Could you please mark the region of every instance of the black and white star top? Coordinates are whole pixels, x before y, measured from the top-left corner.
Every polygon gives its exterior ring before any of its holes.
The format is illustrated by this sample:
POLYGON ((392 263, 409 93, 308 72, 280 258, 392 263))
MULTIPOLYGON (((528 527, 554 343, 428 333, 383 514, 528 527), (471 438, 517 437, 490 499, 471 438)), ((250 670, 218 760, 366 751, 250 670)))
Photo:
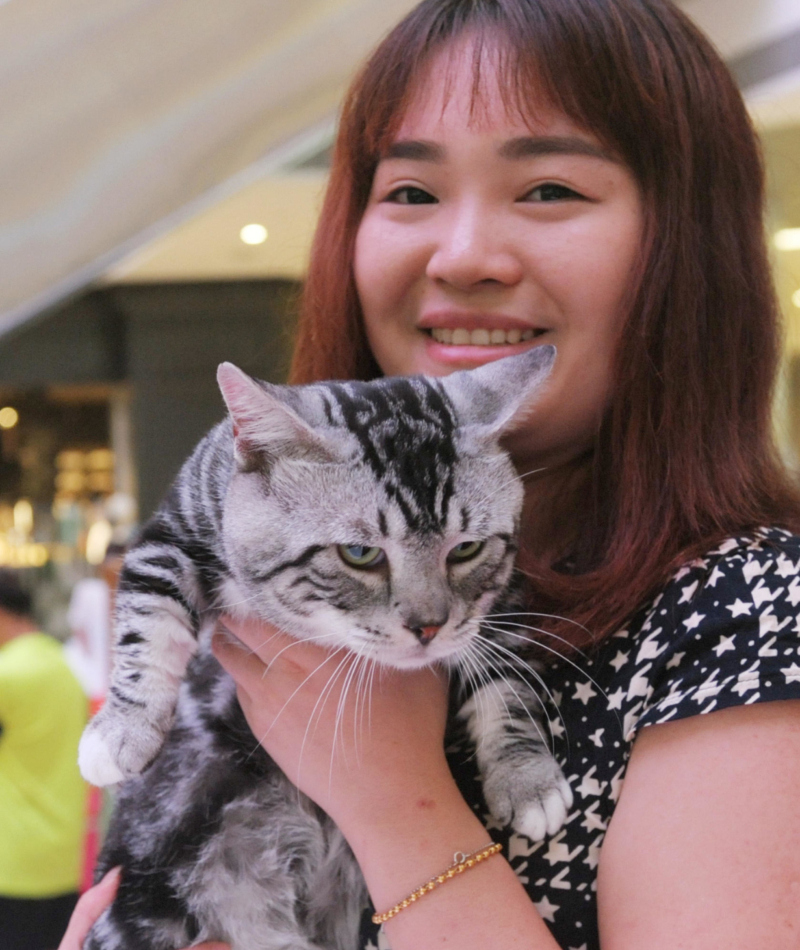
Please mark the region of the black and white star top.
MULTIPOLYGON (((774 527, 729 540, 701 558, 681 567, 661 592, 589 657, 573 657, 571 663, 560 658, 549 663, 543 678, 551 697, 545 697, 556 754, 576 800, 564 827, 553 836, 536 843, 497 823, 486 810, 471 749, 458 740, 447 750, 450 764, 462 793, 483 820, 491 837, 502 844, 505 854, 562 950, 599 950, 596 898, 596 878, 600 848, 619 796, 634 739, 644 727, 751 703, 800 698, 800 537, 774 527)), ((386 936, 365 917, 361 943, 364 950, 389 950, 386 936)))

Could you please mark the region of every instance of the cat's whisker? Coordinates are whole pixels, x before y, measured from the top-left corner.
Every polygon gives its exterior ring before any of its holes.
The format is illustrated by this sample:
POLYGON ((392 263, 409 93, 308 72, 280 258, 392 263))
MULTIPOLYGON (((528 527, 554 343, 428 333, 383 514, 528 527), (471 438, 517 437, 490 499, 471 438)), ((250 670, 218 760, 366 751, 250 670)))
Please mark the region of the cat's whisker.
MULTIPOLYGON (((546 746, 551 747, 553 738, 551 723, 547 709, 534 687, 522 676, 518 677, 531 688, 539 703, 550 728, 550 741, 547 740, 540 729, 538 721, 520 696, 509 677, 505 675, 500 664, 496 662, 491 649, 498 646, 478 634, 472 644, 473 649, 488 663, 511 691, 536 730, 542 741, 546 746)), ((496 686, 496 681, 493 677, 489 682, 494 685, 503 700, 509 722, 514 720, 504 698, 496 686)), ((540 677, 532 670, 537 682, 540 682, 540 677)))
MULTIPOLYGON (((607 700, 608 696, 594 678, 568 656, 543 643, 528 636, 505 629, 505 627, 514 627, 540 633, 546 633, 539 628, 529 625, 504 621, 504 627, 494 627, 497 632, 512 638, 520 640, 549 652, 571 666, 595 686, 607 700)), ((487 623, 487 628, 493 625, 487 623)))
MULTIPOLYGON (((574 647, 569 640, 542 628, 534 628, 540 635, 548 636, 552 639, 564 644, 567 648, 576 652, 584 659, 588 659, 588 655, 578 648, 574 647)), ((486 615, 483 620, 487 623, 491 622, 499 628, 505 625, 514 625, 511 620, 495 619, 493 615, 486 615)), ((530 638, 527 641, 532 644, 539 645, 539 640, 530 638)), ((508 616, 520 617, 525 616, 525 614, 513 614, 508 616)))
POLYGON ((487 618, 492 619, 506 617, 523 617, 532 616, 553 619, 579 627, 582 630, 589 636, 594 638, 594 634, 584 625, 579 622, 563 616, 540 612, 532 611, 515 611, 507 613, 500 613, 486 614, 487 618))
MULTIPOLYGON (((530 476, 546 471, 549 467, 545 466, 543 467, 537 468, 516 476, 521 481, 530 476)), ((481 497, 484 502, 491 500, 498 493, 507 489, 507 485, 503 485, 494 491, 488 494, 483 494, 481 497)))
MULTIPOLYGON (((541 705, 550 725, 549 715, 538 692, 539 687, 546 693, 558 715, 559 719, 567 737, 567 746, 569 742, 566 723, 553 694, 538 671, 517 654, 500 644, 483 636, 478 632, 477 637, 481 642, 500 652, 506 656, 507 662, 511 662, 516 669, 522 668, 533 677, 536 686, 530 683, 522 674, 518 673, 521 679, 530 686, 541 705)), ((491 627, 491 624, 485 624, 489 629, 493 629, 502 635, 508 632, 491 627)), ((519 636, 515 634, 507 634, 513 636, 519 636)))
MULTIPOLYGON (((333 746, 335 748, 340 727, 345 714, 346 704, 349 691, 358 669, 360 657, 358 654, 353 654, 351 664, 345 675, 337 706, 334 728, 333 746)), ((347 765, 347 749, 344 739, 344 729, 342 728, 341 736, 342 746, 345 762, 347 765)), ((358 758, 357 747, 354 747, 356 754, 356 761, 358 764, 358 758)), ((354 729, 356 719, 354 709, 354 729)))
MULTIPOLYGON (((544 650, 554 655, 571 666, 596 688, 606 701, 610 703, 610 698, 607 693, 592 676, 576 663, 567 656, 562 654, 538 640, 534 641, 529 637, 524 636, 505 629, 497 628, 496 632, 513 638, 522 640, 528 643, 535 643, 536 647, 544 650)), ((537 632, 543 632, 534 627, 522 624, 508 624, 511 626, 515 626, 537 632)), ((615 715, 622 729, 621 721, 615 712, 615 715)), ((490 624, 486 625, 491 628, 490 624)))
MULTIPOLYGON (((261 677, 263 678, 268 674, 273 664, 286 652, 290 649, 304 643, 316 643, 328 639, 333 639, 337 637, 337 633, 329 633, 313 637, 308 637, 301 640, 294 640, 281 649, 265 666, 265 670, 261 677)), ((262 642, 261 647, 268 645, 278 634, 262 642)), ((346 648, 340 647, 336 652, 346 648)), ((257 654, 258 648, 252 651, 257 654)))

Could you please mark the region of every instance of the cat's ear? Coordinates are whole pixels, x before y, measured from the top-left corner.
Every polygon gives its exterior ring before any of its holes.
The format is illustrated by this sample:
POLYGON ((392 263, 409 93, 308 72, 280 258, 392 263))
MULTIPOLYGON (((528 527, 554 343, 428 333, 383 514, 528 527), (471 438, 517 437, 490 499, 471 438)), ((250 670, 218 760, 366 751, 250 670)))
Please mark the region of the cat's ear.
POLYGON ((255 456, 301 455, 328 458, 331 453, 323 438, 291 409, 280 397, 281 387, 261 384, 231 363, 225 362, 218 367, 217 380, 233 424, 235 453, 238 464, 246 467, 255 456))
POLYGON ((538 345, 520 354, 503 358, 472 370, 456 372, 441 380, 456 410, 460 425, 474 428, 488 436, 496 437, 519 424, 526 410, 535 404, 539 392, 545 386, 556 359, 556 348, 552 345, 538 345))

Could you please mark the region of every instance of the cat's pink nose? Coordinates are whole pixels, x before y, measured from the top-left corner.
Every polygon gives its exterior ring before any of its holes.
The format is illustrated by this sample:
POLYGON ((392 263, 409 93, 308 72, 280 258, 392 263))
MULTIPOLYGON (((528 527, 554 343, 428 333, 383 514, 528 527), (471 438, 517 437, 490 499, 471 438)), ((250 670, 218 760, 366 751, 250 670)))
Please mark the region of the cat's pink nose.
POLYGON ((426 645, 432 641, 441 629, 441 625, 433 625, 429 626, 410 628, 421 644, 426 645))

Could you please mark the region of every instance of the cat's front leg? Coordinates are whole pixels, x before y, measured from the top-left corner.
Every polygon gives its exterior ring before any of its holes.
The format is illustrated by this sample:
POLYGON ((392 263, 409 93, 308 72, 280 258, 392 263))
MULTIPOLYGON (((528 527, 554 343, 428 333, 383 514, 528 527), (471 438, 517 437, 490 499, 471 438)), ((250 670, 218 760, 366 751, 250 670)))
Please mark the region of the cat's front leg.
POLYGON ((127 557, 121 575, 115 610, 115 640, 114 665, 106 702, 84 731, 79 748, 79 767, 85 779, 96 786, 106 786, 140 773, 156 756, 172 723, 179 687, 189 660, 197 649, 197 613, 193 607, 194 567, 177 549, 165 550, 165 545, 145 544, 132 550, 127 557))
POLYGON ((563 824, 573 801, 572 792, 558 763, 549 750, 548 735, 540 719, 541 702, 529 684, 513 676, 491 681, 477 688, 459 710, 458 715, 465 723, 474 746, 481 774, 484 797, 493 816, 534 841, 556 833, 563 824))

